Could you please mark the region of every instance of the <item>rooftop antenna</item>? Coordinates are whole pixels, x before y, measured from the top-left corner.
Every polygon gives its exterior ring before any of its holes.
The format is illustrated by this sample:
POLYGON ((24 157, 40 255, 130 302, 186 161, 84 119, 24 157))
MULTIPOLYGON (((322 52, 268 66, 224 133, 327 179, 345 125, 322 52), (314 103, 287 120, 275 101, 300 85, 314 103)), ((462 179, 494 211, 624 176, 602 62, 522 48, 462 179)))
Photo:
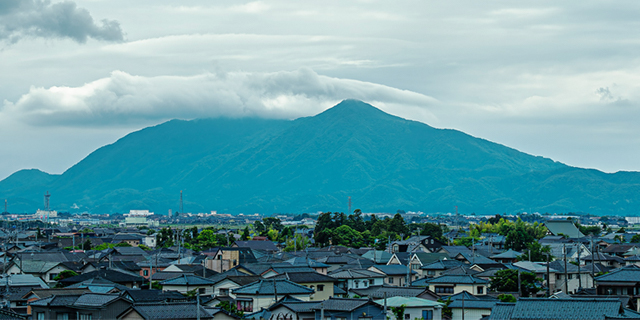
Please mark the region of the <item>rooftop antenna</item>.
POLYGON ((348 214, 350 214, 353 212, 351 211, 352 205, 352 201, 350 195, 348 198, 348 214))
POLYGON ((49 203, 49 199, 51 195, 48 191, 44 194, 44 207, 45 211, 49 211, 50 209, 49 203))
POLYGON ((180 194, 180 213, 183 213, 183 193, 181 189, 180 194))

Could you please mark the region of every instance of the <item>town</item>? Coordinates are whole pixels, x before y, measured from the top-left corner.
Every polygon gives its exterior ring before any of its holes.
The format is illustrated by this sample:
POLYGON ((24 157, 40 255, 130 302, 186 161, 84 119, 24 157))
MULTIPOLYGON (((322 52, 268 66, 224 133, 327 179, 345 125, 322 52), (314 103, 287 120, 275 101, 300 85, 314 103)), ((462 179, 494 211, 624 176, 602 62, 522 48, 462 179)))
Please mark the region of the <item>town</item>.
POLYGON ((4 213, 1 227, 3 269, 0 286, 3 308, 0 313, 2 319, 178 319, 316 320, 565 319, 570 311, 572 319, 603 319, 640 318, 640 235, 635 228, 640 221, 638 217, 605 217, 582 214, 555 215, 532 213, 486 216, 453 213, 434 215, 399 210, 390 214, 368 214, 356 209, 353 213, 329 212, 311 214, 263 216, 259 214, 175 213, 160 215, 144 210, 132 210, 128 213, 107 215, 73 214, 52 211, 48 207, 32 215, 4 213))

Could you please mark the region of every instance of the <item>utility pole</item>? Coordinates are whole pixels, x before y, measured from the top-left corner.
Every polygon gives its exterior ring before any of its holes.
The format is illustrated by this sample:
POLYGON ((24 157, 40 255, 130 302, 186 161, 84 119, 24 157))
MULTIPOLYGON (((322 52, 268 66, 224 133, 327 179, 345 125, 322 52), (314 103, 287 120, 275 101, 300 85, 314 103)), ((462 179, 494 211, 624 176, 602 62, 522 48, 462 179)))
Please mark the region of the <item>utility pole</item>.
POLYGON ((579 286, 578 288, 579 292, 582 288, 581 273, 581 260, 580 262, 581 249, 582 243, 578 243, 577 246, 577 255, 578 273, 578 278, 579 286))
POLYGON ((565 294, 568 294, 568 279, 567 260, 567 255, 566 246, 567 245, 563 244, 564 263, 565 282, 564 287, 565 290, 565 294))
POLYGON ((197 320, 200 320, 200 296, 199 289, 197 289, 196 294, 196 302, 197 320))
POLYGON ((517 269, 518 281, 518 291, 519 297, 522 297, 522 293, 521 280, 521 273, 519 268, 517 269))
POLYGON ((550 253, 546 253, 547 259, 547 265, 546 263, 547 271, 547 297, 550 297, 550 276, 549 266, 550 262, 550 253))

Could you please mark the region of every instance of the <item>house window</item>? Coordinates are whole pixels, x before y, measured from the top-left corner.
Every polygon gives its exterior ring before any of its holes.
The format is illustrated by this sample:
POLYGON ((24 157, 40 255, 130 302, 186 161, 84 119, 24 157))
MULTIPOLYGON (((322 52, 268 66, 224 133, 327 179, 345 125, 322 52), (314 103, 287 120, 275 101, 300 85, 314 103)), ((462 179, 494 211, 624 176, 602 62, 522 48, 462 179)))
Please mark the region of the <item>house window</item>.
POLYGON ((198 293, 202 295, 206 293, 206 288, 200 288, 197 290, 200 292, 198 293))
POLYGON ((435 288, 435 292, 438 293, 443 293, 452 294, 454 293, 454 289, 453 287, 437 286, 435 288))
POLYGON ((573 274, 568 274, 568 279, 573 279, 573 274))
POLYGON ((404 319, 406 320, 410 320, 410 314, 409 313, 405 313, 404 315, 404 319))
POLYGON ((484 289, 483 286, 478 286, 477 289, 477 293, 479 294, 483 294, 484 289))
POLYGON ((50 281, 54 281, 55 277, 59 276, 58 275, 58 273, 50 273, 49 275, 49 279, 50 281))
POLYGON ((69 314, 67 313, 57 313, 56 316, 56 320, 69 320, 69 314))
POLYGON ((36 319, 39 320, 45 320, 45 313, 43 312, 38 312, 37 315, 36 319))
POLYGON ((149 274, 149 270, 146 270, 146 268, 143 272, 143 276, 148 276, 149 274))
POLYGON ((427 273, 427 275, 431 275, 431 276, 435 275, 435 271, 433 270, 428 270, 427 273))
POLYGON ((368 283, 367 280, 364 280, 363 283, 364 287, 367 287, 368 283))
POLYGON ((226 296, 230 295, 229 294, 229 289, 227 288, 223 288, 219 289, 219 295, 226 296))
POLYGON ((92 314, 80 314, 79 320, 92 320, 92 314))
POLYGON ((417 270, 415 269, 420 269, 420 264, 412 264, 412 269, 417 270))
POLYGON ((433 310, 422 310, 422 319, 425 320, 433 320, 433 310))
POLYGON ((237 307, 239 311, 252 312, 253 310, 253 301, 251 300, 238 300, 237 303, 237 307))
POLYGON ((393 284, 393 277, 389 277, 388 280, 389 283, 392 284, 393 284))
MULTIPOLYGON (((324 285, 318 285, 317 287, 317 291, 319 292, 324 290, 324 285)), ((366 281, 365 284, 366 286, 366 281)))

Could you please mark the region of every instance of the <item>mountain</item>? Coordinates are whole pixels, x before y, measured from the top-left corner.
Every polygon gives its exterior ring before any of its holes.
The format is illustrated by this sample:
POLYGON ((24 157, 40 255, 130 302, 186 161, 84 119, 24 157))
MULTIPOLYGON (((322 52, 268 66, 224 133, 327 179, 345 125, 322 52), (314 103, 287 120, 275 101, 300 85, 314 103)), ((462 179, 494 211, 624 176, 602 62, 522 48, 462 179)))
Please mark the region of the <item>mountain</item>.
POLYGON ((598 214, 635 214, 639 212, 640 172, 621 172, 613 174, 572 167, 541 157, 532 156, 508 147, 470 136, 460 131, 434 128, 422 123, 389 115, 363 101, 347 100, 315 116, 289 120, 215 118, 186 121, 174 120, 135 132, 97 150, 59 176, 51 175, 38 171, 20 171, 0 182, 0 195, 8 198, 12 210, 33 211, 41 206, 43 192, 50 191, 52 208, 65 211, 75 206, 97 213, 147 209, 160 213, 178 209, 179 193, 183 191, 185 212, 200 212, 212 210, 231 213, 345 211, 347 199, 351 195, 355 206, 366 212, 394 212, 399 209, 429 212, 450 212, 457 205, 463 213, 496 213, 526 211, 555 212, 588 212, 598 214))

